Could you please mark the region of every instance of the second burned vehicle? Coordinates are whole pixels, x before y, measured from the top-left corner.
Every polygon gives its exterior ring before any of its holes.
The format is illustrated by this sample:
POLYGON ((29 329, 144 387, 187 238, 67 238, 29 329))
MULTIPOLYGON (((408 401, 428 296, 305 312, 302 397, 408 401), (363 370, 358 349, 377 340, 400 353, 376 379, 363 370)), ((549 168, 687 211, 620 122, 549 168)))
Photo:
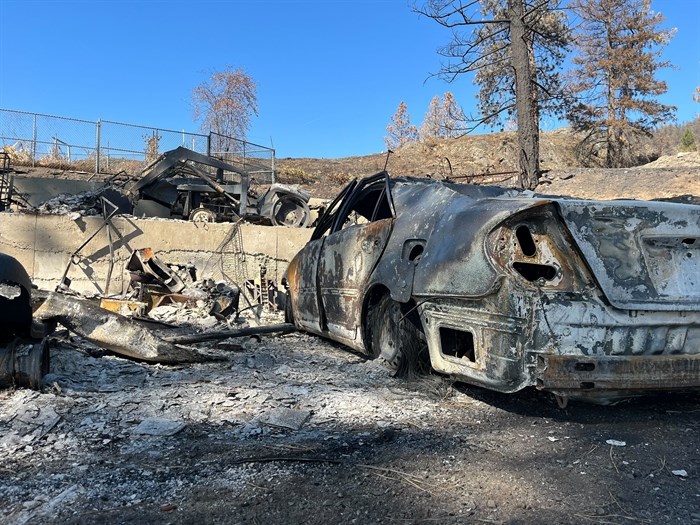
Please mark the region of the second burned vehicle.
POLYGON ((127 194, 134 202, 134 215, 141 216, 185 219, 197 222, 234 221, 241 219, 257 222, 294 227, 306 227, 310 222, 311 216, 308 205, 309 194, 296 187, 282 184, 272 184, 263 195, 258 195, 250 190, 250 172, 216 158, 181 147, 162 154, 142 171, 140 179, 129 188, 127 194))
POLYGON ((457 379, 503 392, 514 392, 530 386, 555 393, 562 402, 571 397, 605 400, 650 390, 697 389, 700 385, 700 206, 654 201, 590 201, 536 195, 508 189, 405 178, 392 179, 384 172, 359 181, 352 181, 328 207, 308 243, 291 262, 286 276, 290 298, 287 316, 300 328, 338 341, 401 370, 421 362, 457 379))

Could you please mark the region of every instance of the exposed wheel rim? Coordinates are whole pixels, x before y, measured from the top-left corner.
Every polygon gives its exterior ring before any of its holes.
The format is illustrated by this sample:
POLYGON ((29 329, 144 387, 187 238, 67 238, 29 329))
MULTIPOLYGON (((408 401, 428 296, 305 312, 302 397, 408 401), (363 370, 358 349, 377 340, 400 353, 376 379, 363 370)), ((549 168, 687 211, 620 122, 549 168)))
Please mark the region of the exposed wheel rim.
POLYGON ((396 376, 411 376, 417 374, 428 373, 430 366, 426 341, 421 327, 415 321, 411 321, 410 316, 403 311, 401 304, 393 300, 387 295, 380 299, 371 312, 370 325, 371 356, 382 361, 388 368, 394 371, 396 376))
POLYGON ((398 366, 399 344, 398 324, 400 317, 400 309, 398 303, 392 301, 388 301, 380 310, 381 320, 379 324, 376 341, 378 345, 378 351, 376 351, 376 357, 380 358, 393 368, 398 366))
POLYGON ((199 209, 192 212, 190 218, 192 222, 199 222, 210 223, 215 221, 215 217, 213 213, 209 210, 205 209, 199 209))
POLYGON ((274 224, 278 225, 294 227, 302 227, 307 223, 309 215, 308 207, 302 202, 293 198, 281 198, 275 205, 272 218, 274 224))

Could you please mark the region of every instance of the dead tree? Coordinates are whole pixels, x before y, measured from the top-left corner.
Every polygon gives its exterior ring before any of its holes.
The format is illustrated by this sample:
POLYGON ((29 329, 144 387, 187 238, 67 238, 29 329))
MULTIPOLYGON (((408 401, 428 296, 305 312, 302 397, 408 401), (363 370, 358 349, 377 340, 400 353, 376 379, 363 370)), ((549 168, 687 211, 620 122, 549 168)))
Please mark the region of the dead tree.
POLYGON ((254 80, 241 69, 232 69, 229 65, 223 72, 212 72, 211 79, 203 82, 194 88, 192 96, 194 116, 195 120, 200 121, 202 132, 215 132, 213 148, 218 152, 238 152, 239 144, 245 140, 252 116, 258 114, 256 87, 254 80))
POLYGON ((418 138, 418 131, 416 127, 410 123, 410 115, 408 112, 406 103, 402 100, 398 106, 396 111, 392 117, 390 123, 386 128, 388 135, 384 138, 387 150, 397 149, 409 143, 416 142, 418 138))
POLYGON ((461 109, 457 104, 452 93, 448 91, 441 98, 436 95, 431 101, 429 107, 419 131, 420 139, 423 140, 437 138, 456 138, 462 135, 459 128, 466 119, 461 109))
POLYGON ((437 52, 449 60, 442 65, 438 75, 451 83, 464 73, 474 73, 479 90, 478 116, 467 119, 464 131, 469 132, 483 124, 493 126, 514 115, 517 120, 520 180, 522 187, 532 189, 537 186, 540 171, 539 160, 539 112, 562 113, 565 104, 559 71, 568 43, 569 30, 563 13, 558 10, 559 0, 473 0, 465 2, 458 0, 429 0, 423 7, 414 9, 452 31, 452 40, 437 52))

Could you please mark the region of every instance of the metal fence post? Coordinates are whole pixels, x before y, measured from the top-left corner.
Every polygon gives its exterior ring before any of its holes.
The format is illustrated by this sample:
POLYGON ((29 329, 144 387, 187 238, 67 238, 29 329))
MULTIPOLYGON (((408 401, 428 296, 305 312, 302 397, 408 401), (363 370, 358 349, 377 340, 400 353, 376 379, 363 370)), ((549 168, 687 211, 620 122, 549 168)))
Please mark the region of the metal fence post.
POLYGON ((211 156, 211 130, 207 136, 207 156, 211 156))
POLYGON ((272 184, 276 183, 275 161, 275 151, 273 148, 271 151, 272 158, 271 159, 271 180, 272 184))
POLYGON ((33 130, 32 153, 32 167, 35 167, 36 152, 37 144, 37 116, 35 113, 33 116, 33 130))
POLYGON ((101 135, 101 118, 96 123, 96 151, 95 172, 96 174, 100 172, 100 153, 101 145, 100 147, 101 135))

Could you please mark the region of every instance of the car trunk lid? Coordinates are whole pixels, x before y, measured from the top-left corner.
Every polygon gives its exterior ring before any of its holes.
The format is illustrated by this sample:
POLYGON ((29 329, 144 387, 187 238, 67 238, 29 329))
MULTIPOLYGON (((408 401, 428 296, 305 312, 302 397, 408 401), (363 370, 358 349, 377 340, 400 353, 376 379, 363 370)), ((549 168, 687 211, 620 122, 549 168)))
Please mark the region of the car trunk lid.
POLYGON ((700 207, 675 203, 623 201, 597 202, 574 200, 557 200, 560 212, 570 232, 608 300, 614 307, 627 310, 676 311, 700 311, 700 207))

